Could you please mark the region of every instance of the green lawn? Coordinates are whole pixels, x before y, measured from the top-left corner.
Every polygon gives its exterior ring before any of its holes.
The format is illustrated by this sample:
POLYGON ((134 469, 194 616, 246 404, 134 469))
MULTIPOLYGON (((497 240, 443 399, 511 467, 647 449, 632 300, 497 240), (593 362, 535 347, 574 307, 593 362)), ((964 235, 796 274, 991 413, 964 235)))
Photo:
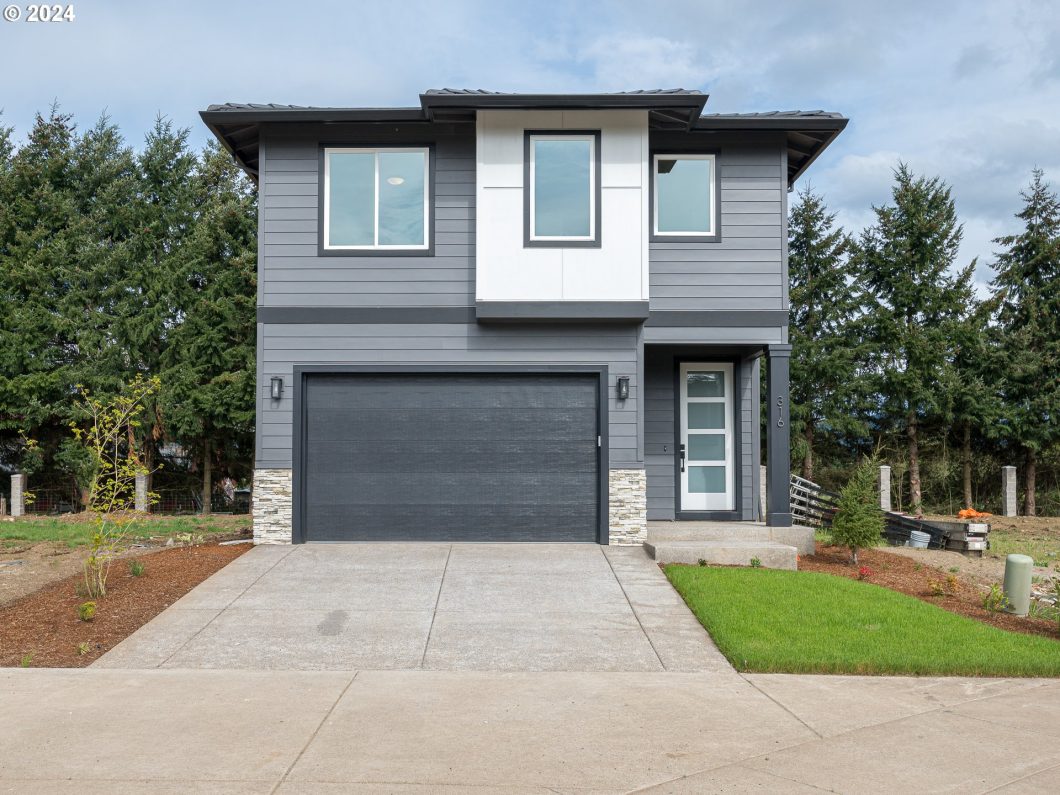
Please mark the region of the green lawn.
MULTIPOLYGON (((26 542, 34 543, 50 541, 65 543, 72 548, 90 543, 95 526, 92 522, 83 518, 33 517, 0 522, 0 541, 6 546, 26 542)), ((156 538, 183 534, 202 535, 225 533, 235 533, 250 527, 250 516, 210 516, 206 517, 190 515, 148 519, 132 523, 128 535, 132 539, 156 538)))
POLYGON ((1060 676, 1060 641, 1000 630, 879 586, 821 573, 666 565, 666 575, 736 669, 749 672, 1001 676, 1060 676))

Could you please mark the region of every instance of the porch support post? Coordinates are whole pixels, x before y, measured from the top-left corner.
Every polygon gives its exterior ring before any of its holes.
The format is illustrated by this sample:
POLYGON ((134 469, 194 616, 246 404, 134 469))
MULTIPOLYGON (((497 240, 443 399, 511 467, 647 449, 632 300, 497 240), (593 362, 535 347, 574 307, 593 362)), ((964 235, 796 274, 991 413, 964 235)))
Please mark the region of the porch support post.
POLYGON ((767 501, 766 525, 774 527, 788 527, 792 525, 790 502, 790 423, 789 400, 789 368, 791 349, 789 344, 771 344, 767 348, 767 501))

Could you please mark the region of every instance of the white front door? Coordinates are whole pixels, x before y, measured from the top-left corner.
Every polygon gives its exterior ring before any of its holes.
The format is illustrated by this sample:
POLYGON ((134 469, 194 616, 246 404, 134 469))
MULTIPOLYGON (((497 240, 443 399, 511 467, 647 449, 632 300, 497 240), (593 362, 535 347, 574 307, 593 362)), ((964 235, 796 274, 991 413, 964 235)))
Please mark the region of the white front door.
POLYGON ((732 364, 682 363, 680 367, 680 420, 679 459, 681 496, 680 511, 728 511, 734 509, 733 436, 733 368, 732 364))

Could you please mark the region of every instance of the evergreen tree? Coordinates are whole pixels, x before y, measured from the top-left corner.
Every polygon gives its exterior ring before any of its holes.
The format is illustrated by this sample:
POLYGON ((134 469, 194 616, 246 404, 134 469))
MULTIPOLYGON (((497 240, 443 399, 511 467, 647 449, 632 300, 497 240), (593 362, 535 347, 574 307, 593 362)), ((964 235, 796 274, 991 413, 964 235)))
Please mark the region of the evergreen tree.
POLYGON ((1060 201, 1044 180, 1041 169, 1034 169, 1029 188, 1021 193, 1025 207, 1016 215, 1025 223, 1022 233, 997 238, 994 242, 1004 247, 996 262, 997 275, 992 284, 999 305, 998 318, 1001 348, 1004 355, 1005 426, 1013 439, 1022 447, 1025 458, 1025 513, 1031 516, 1036 515, 1036 484, 1038 455, 1060 440, 1060 201))
POLYGON ((2 136, 3 172, 0 182, 0 332, 0 428, 13 465, 21 468, 26 439, 40 442, 40 453, 50 455, 63 435, 77 350, 71 327, 61 312, 70 287, 68 265, 76 256, 79 244, 72 231, 76 220, 76 177, 72 164, 76 134, 71 118, 53 106, 48 116, 38 114, 26 144, 12 154, 9 131, 2 136))
POLYGON ((857 266, 871 299, 866 320, 871 349, 871 375, 878 396, 880 418, 885 428, 904 434, 908 452, 911 508, 920 512, 923 502, 920 453, 921 427, 939 418, 944 406, 942 384, 953 377, 946 371, 952 364, 955 330, 963 310, 970 304, 972 267, 951 274, 962 236, 950 190, 939 178, 915 177, 905 164, 900 164, 894 173, 893 204, 874 208, 876 223, 862 233, 857 249, 857 266))
POLYGON ((990 319, 994 310, 995 302, 972 300, 963 312, 955 329, 955 344, 953 366, 945 370, 946 379, 940 386, 946 396, 946 414, 952 418, 952 426, 959 436, 962 470, 962 500, 964 508, 974 508, 973 479, 973 441, 982 441, 996 438, 996 423, 1001 411, 998 375, 1002 370, 997 347, 991 340, 990 319))
MULTIPOLYGON (((127 272, 114 282, 114 291, 108 301, 114 308, 112 330, 117 344, 126 351, 129 372, 161 376, 172 331, 182 320, 174 298, 177 288, 175 280, 187 270, 187 241, 195 225, 196 155, 187 147, 188 129, 175 129, 169 120, 159 117, 146 137, 144 148, 137 158, 138 190, 132 214, 135 234, 131 246, 127 272)), ((143 453, 146 470, 155 470, 158 448, 166 434, 163 411, 164 395, 156 394, 149 398, 138 447, 143 453)))
POLYGON ((822 197, 807 187, 790 212, 789 237, 791 376, 791 396, 794 450, 801 459, 802 477, 813 481, 815 448, 818 430, 824 430, 831 438, 848 433, 864 435, 864 426, 856 420, 858 343, 854 327, 861 303, 856 283, 849 276, 846 259, 851 241, 842 229, 835 226, 835 214, 828 212, 822 197))
POLYGON ((135 156, 125 143, 117 127, 104 115, 76 141, 71 164, 75 180, 74 192, 75 214, 72 228, 79 243, 77 254, 68 264, 69 293, 63 310, 77 343, 79 358, 75 380, 99 396, 116 394, 130 376, 130 363, 126 347, 114 332, 114 318, 124 299, 125 275, 132 270, 131 248, 137 234, 133 217, 137 188, 135 156))
POLYGON ((878 461, 866 458, 857 466, 846 485, 841 489, 837 503, 837 509, 831 523, 830 532, 833 544, 851 548, 851 561, 855 566, 858 562, 857 555, 859 549, 879 545, 884 528, 884 517, 876 502, 876 477, 878 470, 878 461))
POLYGON ((196 196, 202 198, 194 228, 185 242, 185 255, 175 283, 174 301, 182 320, 172 333, 164 360, 164 405, 168 430, 201 461, 203 513, 210 513, 213 476, 218 464, 223 473, 237 477, 245 472, 252 455, 255 406, 256 200, 253 188, 228 154, 214 144, 206 152, 194 183, 196 196))

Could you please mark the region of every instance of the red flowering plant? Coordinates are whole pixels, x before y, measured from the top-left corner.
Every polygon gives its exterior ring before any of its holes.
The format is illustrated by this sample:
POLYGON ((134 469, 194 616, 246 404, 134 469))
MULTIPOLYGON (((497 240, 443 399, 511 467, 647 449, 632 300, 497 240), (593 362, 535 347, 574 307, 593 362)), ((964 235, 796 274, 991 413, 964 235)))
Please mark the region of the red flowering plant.
POLYGON ((873 572, 871 568, 867 566, 863 565, 859 567, 857 577, 859 580, 863 580, 867 579, 872 576, 873 572))

